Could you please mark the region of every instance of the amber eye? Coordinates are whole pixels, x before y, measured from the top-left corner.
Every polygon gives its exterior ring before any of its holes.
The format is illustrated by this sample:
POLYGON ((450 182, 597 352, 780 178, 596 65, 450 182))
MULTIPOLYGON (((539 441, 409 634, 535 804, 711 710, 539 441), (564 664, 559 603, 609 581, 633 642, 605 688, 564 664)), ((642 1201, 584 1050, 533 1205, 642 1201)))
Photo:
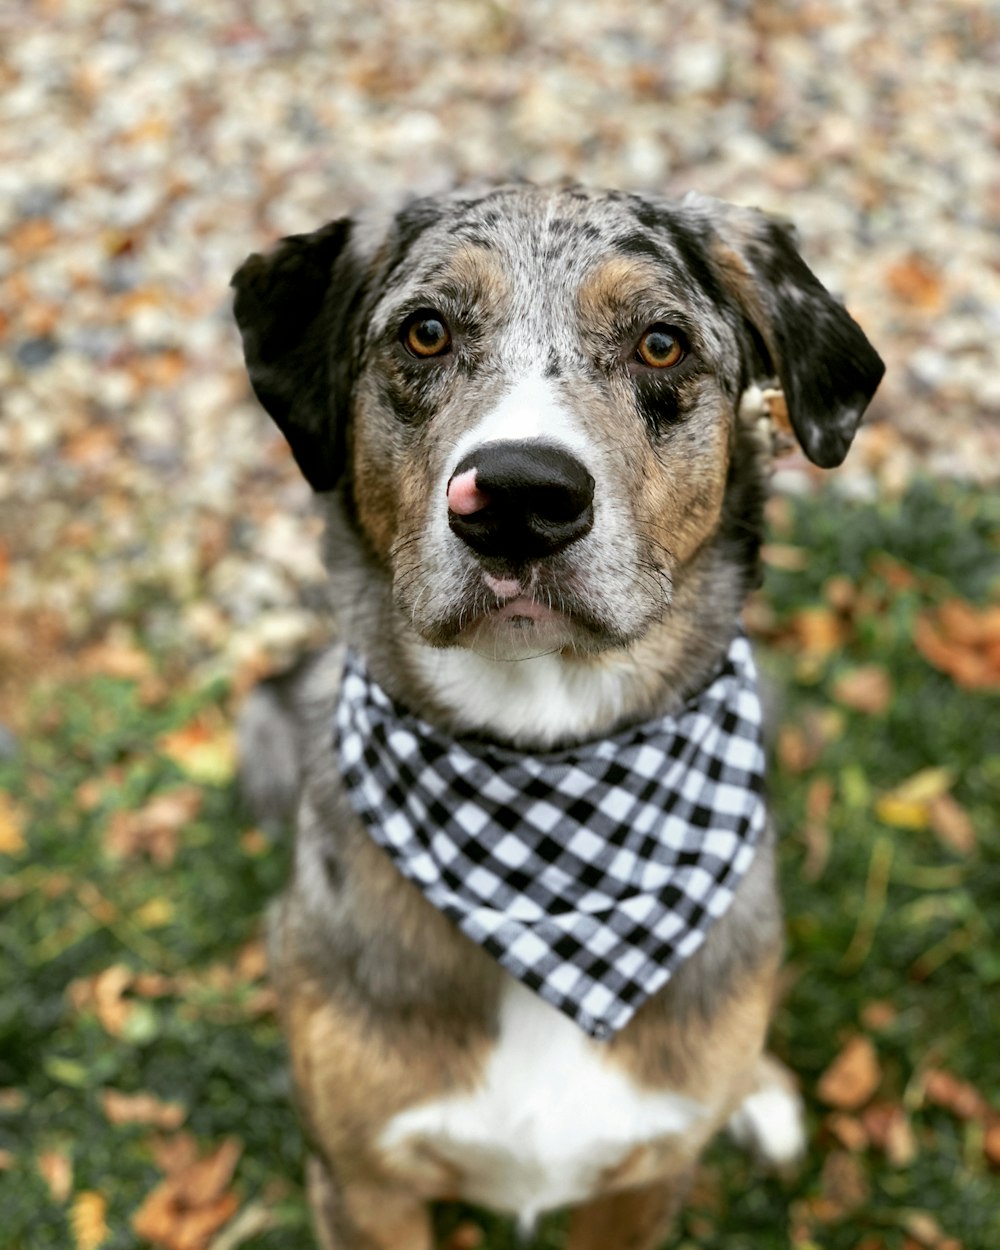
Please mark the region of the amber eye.
POLYGON ((685 355, 684 340, 680 333, 669 326, 662 324, 655 324, 645 331, 637 346, 637 356, 643 363, 652 368, 669 368, 679 363, 685 355))
POLYGON ((449 350, 451 343, 451 334, 445 321, 439 314, 431 310, 420 310, 405 321, 401 331, 401 338, 404 345, 411 354, 420 358, 428 358, 442 355, 449 350))

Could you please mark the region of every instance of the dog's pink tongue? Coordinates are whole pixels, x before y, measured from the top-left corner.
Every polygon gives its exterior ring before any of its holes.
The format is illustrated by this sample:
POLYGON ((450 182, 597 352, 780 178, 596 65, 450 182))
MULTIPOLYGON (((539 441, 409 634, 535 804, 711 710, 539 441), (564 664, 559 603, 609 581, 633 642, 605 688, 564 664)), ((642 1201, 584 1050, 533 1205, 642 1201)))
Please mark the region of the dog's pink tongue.
POLYGON ((476 476, 477 470, 473 467, 453 477, 447 487, 447 499, 449 510, 457 515, 468 515, 484 509, 489 501, 488 496, 479 490, 476 485, 476 476))

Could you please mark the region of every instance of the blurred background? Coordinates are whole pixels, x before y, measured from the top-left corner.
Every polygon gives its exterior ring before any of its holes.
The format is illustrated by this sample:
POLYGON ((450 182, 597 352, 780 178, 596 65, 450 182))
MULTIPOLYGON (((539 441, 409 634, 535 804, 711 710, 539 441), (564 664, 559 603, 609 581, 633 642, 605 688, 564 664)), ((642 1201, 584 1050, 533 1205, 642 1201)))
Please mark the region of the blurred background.
POLYGON ((916 470, 992 484, 1000 472, 1000 56, 998 4, 981 0, 900 5, 889 0, 682 0, 654 5, 633 0, 420 0, 365 4, 352 0, 163 0, 159 3, 40 0, 5 7, 0 102, 0 582, 4 597, 0 662, 13 651, 18 672, 126 620, 231 672, 263 649, 295 647, 307 633, 318 579, 306 494, 277 435, 249 397, 230 314, 229 276, 247 254, 387 194, 514 176, 680 193, 689 188, 785 214, 799 226, 804 255, 826 284, 842 294, 889 364, 866 431, 839 481, 858 495, 901 490, 916 470))
MULTIPOLYGON (((470 179, 566 180, 677 195, 692 188, 793 219, 808 263, 849 304, 889 369, 847 464, 828 478, 794 453, 777 462, 764 585, 747 617, 787 695, 776 731, 774 788, 789 909, 790 966, 774 1044, 802 1077, 810 1113, 811 1159, 798 1182, 763 1181, 732 1153, 713 1155, 701 1172, 679 1244, 713 1250, 994 1250, 1000 1243, 996 901, 1000 894, 1000 761, 989 739, 1000 675, 996 490, 1000 471, 1000 7, 994 0, 530 0, 22 0, 0 12, 0 1241, 16 1250, 287 1248, 309 1245, 300 1184, 301 1155, 260 943, 259 916, 285 875, 288 845, 254 830, 235 797, 231 717, 245 689, 330 630, 309 493, 280 437, 249 394, 230 308, 229 277, 247 254, 388 194, 433 192, 470 179)), ((455 1250, 514 1246, 506 1226, 461 1214, 449 1227, 455 1250)))

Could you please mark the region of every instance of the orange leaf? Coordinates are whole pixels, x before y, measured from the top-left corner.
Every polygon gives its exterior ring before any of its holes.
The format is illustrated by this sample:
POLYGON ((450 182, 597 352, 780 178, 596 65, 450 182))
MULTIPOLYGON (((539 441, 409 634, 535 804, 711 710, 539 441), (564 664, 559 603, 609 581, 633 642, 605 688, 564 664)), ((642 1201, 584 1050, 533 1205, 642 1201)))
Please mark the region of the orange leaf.
POLYGON ((820 1078, 817 1087, 817 1095, 824 1103, 845 1110, 854 1110, 863 1106, 875 1092, 881 1079, 881 1073, 876 1051, 870 1040, 862 1035, 856 1035, 849 1039, 837 1057, 820 1078))
POLYGON ((921 614, 914 627, 914 643, 925 659, 967 689, 994 689, 1000 686, 1000 607, 976 608, 960 600, 951 600, 941 605, 936 614, 926 612, 921 614))
POLYGON ((219 785, 228 783, 234 775, 236 762, 235 743, 231 725, 224 719, 218 709, 207 709, 183 728, 164 735, 158 741, 159 749, 196 782, 219 785))
POLYGON ((801 610, 792 617, 791 625, 802 651, 820 659, 838 649, 846 639, 846 629, 844 624, 832 610, 822 606, 815 606, 801 610))
POLYGON ((859 667, 844 673, 834 682, 832 692, 836 700, 856 710, 869 715, 879 715, 886 711, 891 702, 893 693, 889 673, 881 666, 873 664, 859 667))
POLYGON ((243 1147, 236 1139, 227 1139, 212 1153, 201 1159, 190 1159, 191 1139, 181 1134, 179 1154, 172 1162, 178 1165, 171 1170, 166 1179, 149 1194, 133 1218, 133 1227, 140 1236, 167 1250, 205 1250, 214 1233, 232 1218, 239 1206, 237 1196, 227 1190, 243 1147))

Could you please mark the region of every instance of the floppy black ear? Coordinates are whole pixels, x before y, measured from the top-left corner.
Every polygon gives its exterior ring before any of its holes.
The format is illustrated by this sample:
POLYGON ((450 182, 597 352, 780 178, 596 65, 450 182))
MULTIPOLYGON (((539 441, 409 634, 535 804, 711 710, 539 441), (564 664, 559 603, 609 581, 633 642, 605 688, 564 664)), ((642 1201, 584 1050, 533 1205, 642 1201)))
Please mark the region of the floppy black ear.
POLYGON ((717 239, 710 247, 717 270, 755 333, 763 371, 775 374, 780 380, 792 426, 805 453, 815 463, 827 469, 842 463, 864 412, 884 373, 884 364, 856 322, 816 278, 795 249, 791 228, 757 210, 739 209, 700 197, 691 206, 705 215, 717 239))
POLYGON ((257 398, 283 432, 306 479, 316 492, 332 490, 343 471, 352 363, 350 316, 361 292, 361 271, 346 249, 352 228, 349 219, 340 219, 313 233, 286 237, 270 255, 251 254, 230 282, 235 289, 234 312, 241 333, 249 377, 257 398))

